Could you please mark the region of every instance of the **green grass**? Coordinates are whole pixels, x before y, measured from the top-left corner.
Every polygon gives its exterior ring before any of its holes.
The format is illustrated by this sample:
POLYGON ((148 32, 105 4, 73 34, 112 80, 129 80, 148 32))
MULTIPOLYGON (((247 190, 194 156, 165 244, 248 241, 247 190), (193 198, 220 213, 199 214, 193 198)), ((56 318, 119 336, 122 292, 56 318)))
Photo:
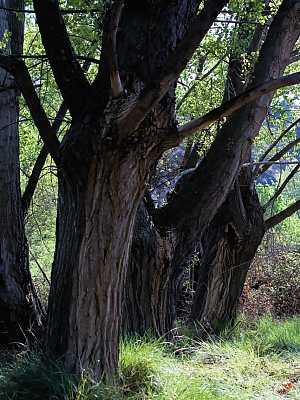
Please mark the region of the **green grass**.
POLYGON ((125 340, 122 344, 119 371, 120 380, 116 387, 92 383, 87 376, 83 376, 77 388, 71 377, 63 373, 59 365, 43 360, 43 356, 32 353, 19 354, 13 361, 8 362, 0 368, 0 400, 49 400, 90 400, 95 399, 110 400, 253 400, 300 399, 300 318, 295 318, 282 322, 277 322, 269 318, 265 318, 254 324, 240 323, 235 329, 217 340, 199 341, 192 337, 182 337, 172 344, 147 338, 125 340), (285 384, 293 382, 289 390, 285 390, 285 384))

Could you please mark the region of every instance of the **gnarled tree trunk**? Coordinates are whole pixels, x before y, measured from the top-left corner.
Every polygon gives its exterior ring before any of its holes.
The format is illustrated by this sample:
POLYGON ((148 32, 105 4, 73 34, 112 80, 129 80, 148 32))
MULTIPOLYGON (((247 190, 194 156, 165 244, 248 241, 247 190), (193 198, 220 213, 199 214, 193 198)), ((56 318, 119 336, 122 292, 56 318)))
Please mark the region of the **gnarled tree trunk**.
POLYGON ((204 333, 218 333, 235 320, 237 309, 248 271, 265 232, 263 213, 250 173, 243 170, 240 178, 217 214, 205 235, 204 252, 199 265, 198 285, 192 307, 191 319, 198 322, 204 333))
MULTIPOLYGON (((103 90, 100 97, 97 92, 84 111, 76 112, 70 132, 66 137, 60 151, 59 195, 56 248, 49 301, 48 350, 54 357, 63 357, 67 369, 78 374, 84 369, 90 372, 95 378, 113 376, 118 364, 118 345, 122 322, 122 304, 128 261, 137 209, 143 196, 149 173, 164 150, 163 137, 168 135, 174 127, 174 84, 143 122, 137 130, 123 134, 124 125, 117 128, 114 119, 116 112, 120 113, 122 102, 128 107, 126 93, 121 99, 109 100, 110 83, 107 64, 103 63, 103 70, 96 81, 103 90)), ((146 85, 150 85, 190 23, 190 18, 194 13, 198 1, 154 4, 148 1, 142 4, 127 1, 123 10, 118 38, 118 56, 120 77, 129 93, 137 93, 146 85)))

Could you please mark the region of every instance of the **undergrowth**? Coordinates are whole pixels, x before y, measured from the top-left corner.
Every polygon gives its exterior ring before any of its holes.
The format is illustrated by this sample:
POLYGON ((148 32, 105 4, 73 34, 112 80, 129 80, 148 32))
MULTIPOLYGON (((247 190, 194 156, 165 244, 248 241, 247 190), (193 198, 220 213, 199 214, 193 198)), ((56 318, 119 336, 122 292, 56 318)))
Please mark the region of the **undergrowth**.
POLYGON ((277 322, 268 317, 256 322, 250 324, 243 321, 236 325, 235 329, 214 340, 200 341, 192 335, 193 330, 185 330, 185 335, 179 335, 175 342, 169 343, 163 340, 156 340, 149 338, 124 340, 121 347, 118 383, 114 385, 95 383, 85 373, 77 385, 73 377, 64 373, 59 363, 52 362, 44 356, 35 352, 22 352, 0 364, 0 400, 7 400, 175 400, 251 400, 300 399, 300 318, 295 318, 285 321, 277 322))

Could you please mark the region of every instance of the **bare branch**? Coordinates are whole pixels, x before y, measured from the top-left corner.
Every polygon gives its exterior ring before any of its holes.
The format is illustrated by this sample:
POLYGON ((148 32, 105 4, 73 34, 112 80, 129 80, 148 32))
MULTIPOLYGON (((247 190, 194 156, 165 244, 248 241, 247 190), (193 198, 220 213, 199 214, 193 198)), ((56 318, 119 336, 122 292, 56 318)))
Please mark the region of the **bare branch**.
MULTIPOLYGON (((75 14, 83 14, 98 13, 102 13, 103 10, 98 8, 96 9, 75 9, 69 8, 71 9, 61 9, 61 13, 62 15, 75 14)), ((21 9, 6 7, 0 7, 0 10, 4 10, 4 11, 17 13, 28 14, 35 14, 35 12, 34 10, 26 9, 21 9)))
POLYGON ((300 210, 300 200, 299 200, 294 203, 282 211, 275 215, 269 218, 265 221, 266 229, 268 230, 274 227, 285 220, 286 219, 291 216, 296 212, 300 210))
POLYGON ((220 64, 224 61, 227 56, 227 54, 226 54, 213 65, 210 70, 205 73, 205 74, 201 76, 197 76, 194 82, 188 89, 186 92, 178 102, 177 107, 176 106, 177 111, 181 108, 187 98, 196 87, 198 83, 202 82, 204 80, 211 75, 220 64))
MULTIPOLYGON (((27 213, 37 186, 39 180, 41 175, 42 170, 44 167, 47 157, 49 153, 47 148, 44 144, 36 160, 33 168, 22 197, 22 206, 24 215, 28 214, 27 213)), ((65 117, 67 110, 67 105, 63 101, 57 113, 52 126, 53 131, 57 135, 60 129, 62 123, 65 117)), ((89 69, 90 63, 89 61, 86 61, 82 67, 85 72, 89 69)))
MULTIPOLYGON (((272 163, 273 163, 279 160, 287 153, 296 146, 296 145, 300 143, 300 138, 298 138, 288 144, 281 150, 277 153, 269 160, 268 161, 272 163)), ((268 164, 264 163, 266 164, 261 168, 259 170, 257 174, 258 175, 259 175, 267 171, 269 167, 268 164)))
MULTIPOLYGON (((33 168, 22 197, 22 206, 24 215, 26 215, 28 211, 30 205, 35 191, 43 168, 49 153, 46 145, 43 146, 36 160, 33 168)), ((64 101, 61 105, 59 110, 53 123, 52 129, 56 136, 60 128, 62 122, 67 111, 67 107, 64 101)))
POLYGON ((260 158, 259 161, 264 161, 267 156, 286 134, 292 129, 300 122, 300 118, 299 118, 296 120, 284 130, 280 136, 274 141, 260 158))
POLYGON ((300 168, 300 162, 296 165, 280 186, 276 191, 275 193, 263 207, 264 210, 266 210, 270 207, 281 194, 284 190, 288 184, 292 179, 297 172, 298 174, 298 172, 300 168))
POLYGON ((271 166, 275 164, 282 165, 291 165, 300 164, 300 161, 264 161, 260 162, 253 162, 245 163, 241 166, 244 167, 245 167, 257 165, 266 165, 271 166))
MULTIPOLYGON (((23 59, 36 59, 47 60, 48 58, 49 57, 45 54, 38 54, 34 55, 26 54, 12 54, 13 57, 23 59)), ((75 58, 79 60, 87 61, 92 63, 99 64, 100 64, 100 59, 98 59, 91 57, 87 56, 83 56, 75 54, 75 58)))
POLYGON ((108 25, 109 31, 107 34, 107 48, 109 52, 107 56, 110 78, 111 85, 112 95, 115 98, 119 97, 122 94, 123 90, 118 67, 117 44, 117 33, 122 12, 124 5, 124 0, 115 0, 112 5, 109 14, 109 23, 108 25))
POLYGON ((59 164, 59 148, 60 144, 53 130, 42 105, 41 104, 36 92, 28 70, 24 62, 13 57, 0 55, 0 66, 13 75, 19 88, 23 95, 32 117, 42 139, 57 166, 59 164))
POLYGON ((30 249, 29 247, 29 252, 31 257, 32 257, 38 268, 42 274, 45 280, 49 286, 51 285, 50 281, 45 272, 44 271, 44 270, 35 256, 30 249))
POLYGON ((276 79, 270 80, 270 81, 252 88, 246 91, 240 95, 228 101, 205 115, 190 122, 178 128, 178 132, 180 141, 207 127, 213 123, 225 117, 232 115, 236 111, 240 109, 244 106, 252 102, 260 97, 275 91, 276 90, 283 87, 295 85, 300 83, 300 73, 295 73, 276 79))
POLYGON ((55 79, 65 101, 70 111, 71 115, 81 112, 90 96, 90 85, 74 53, 59 7, 57 0, 32 0, 36 14, 37 21, 45 50, 52 68, 55 79))

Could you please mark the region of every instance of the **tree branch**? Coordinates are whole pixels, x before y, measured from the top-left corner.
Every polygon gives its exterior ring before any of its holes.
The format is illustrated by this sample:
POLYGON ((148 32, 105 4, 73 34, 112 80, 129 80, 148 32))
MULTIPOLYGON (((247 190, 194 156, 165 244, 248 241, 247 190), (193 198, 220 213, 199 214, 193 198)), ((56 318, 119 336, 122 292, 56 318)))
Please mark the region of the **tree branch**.
POLYGON ((122 12, 124 5, 124 0, 115 0, 113 3, 109 12, 109 20, 107 36, 107 46, 108 52, 107 57, 110 76, 112 95, 115 98, 119 97, 122 93, 123 89, 119 73, 118 65, 117 46, 117 33, 122 12))
POLYGON ((23 95, 32 117, 41 137, 49 152, 56 164, 59 165, 59 148, 60 144, 51 126, 44 109, 39 100, 29 73, 27 68, 24 62, 13 57, 0 55, 0 66, 13 75, 17 84, 23 95))
POLYGON ((122 128, 122 132, 126 133, 134 131, 144 119, 166 93, 172 84, 179 76, 191 58, 224 6, 228 3, 228 0, 206 0, 203 8, 200 12, 193 20, 190 28, 185 36, 176 47, 165 64, 164 68, 160 71, 152 84, 143 89, 137 99, 119 119, 119 124, 122 128))
POLYGON ((300 210, 300 200, 299 200, 294 203, 282 211, 275 215, 269 218, 265 221, 266 229, 268 230, 274 227, 285 220, 286 219, 291 216, 296 212, 300 210))
MULTIPOLYGON (((277 153, 269 160, 268 161, 272 163, 273 163, 279 160, 289 151, 298 144, 300 143, 300 138, 298 138, 288 144, 281 150, 277 153)), ((258 175, 260 175, 267 171, 269 168, 269 166, 270 165, 266 164, 262 167, 260 168, 257 174, 258 175)))
POLYGON ((244 167, 245 167, 257 165, 266 165, 270 166, 275 164, 280 165, 287 165, 300 164, 300 161, 264 161, 260 162, 253 162, 245 163, 241 166, 244 167))
MULTIPOLYGON (((300 122, 300 118, 299 118, 296 120, 283 131, 280 135, 269 147, 260 158, 259 161, 264 161, 267 156, 286 134, 292 129, 300 122)), ((257 170, 256 173, 258 172, 257 170)))
POLYGON ((190 122, 178 128, 178 132, 180 141, 207 127, 213 123, 225 117, 232 115, 236 111, 240 109, 244 106, 252 102, 260 97, 275 91, 276 90, 283 87, 295 85, 300 83, 300 73, 295 73, 280 78, 271 80, 261 85, 256 86, 246 91, 240 95, 228 101, 205 115, 190 122))
POLYGON ((299 171, 300 167, 300 162, 297 164, 286 178, 282 184, 275 193, 263 207, 264 210, 267 210, 275 201, 281 194, 297 172, 299 171))
MULTIPOLYGON (((61 14, 63 15, 82 14, 99 13, 103 11, 103 10, 99 8, 95 9, 75 9, 69 8, 71 9, 61 9, 61 14)), ((0 10, 2 10, 10 12, 26 14, 35 14, 35 12, 34 10, 26 9, 22 9, 7 7, 0 7, 0 10)))
POLYGON ((70 111, 71 115, 81 112, 86 103, 90 93, 90 85, 74 53, 59 7, 57 0, 32 0, 36 14, 37 21, 41 35, 43 44, 51 66, 57 84, 70 111))
POLYGON ((227 54, 222 57, 213 65, 209 71, 208 71, 203 75, 202 76, 200 75, 196 77, 193 83, 187 90, 180 100, 178 102, 176 109, 177 111, 181 108, 184 103, 186 99, 191 93, 194 90, 198 83, 202 82, 204 80, 212 74, 215 70, 225 59, 227 55, 227 54))
MULTIPOLYGON (((34 194, 42 171, 44 167, 47 157, 49 153, 46 146, 44 144, 36 160, 22 197, 22 207, 24 215, 26 215, 30 206, 34 194)), ((57 135, 65 116, 67 112, 67 104, 63 101, 57 113, 52 126, 53 132, 57 135)), ((85 72, 88 71, 90 65, 90 61, 86 61, 83 65, 82 68, 85 72)))
MULTIPOLYGON (((43 146, 36 160, 33 168, 22 197, 22 206, 24 215, 26 215, 30 206, 31 202, 37 186, 41 173, 46 161, 47 157, 49 153, 46 145, 43 146)), ((59 110, 52 125, 52 130, 56 136, 61 126, 61 124, 67 111, 67 107, 64 101, 61 105, 59 110)))

